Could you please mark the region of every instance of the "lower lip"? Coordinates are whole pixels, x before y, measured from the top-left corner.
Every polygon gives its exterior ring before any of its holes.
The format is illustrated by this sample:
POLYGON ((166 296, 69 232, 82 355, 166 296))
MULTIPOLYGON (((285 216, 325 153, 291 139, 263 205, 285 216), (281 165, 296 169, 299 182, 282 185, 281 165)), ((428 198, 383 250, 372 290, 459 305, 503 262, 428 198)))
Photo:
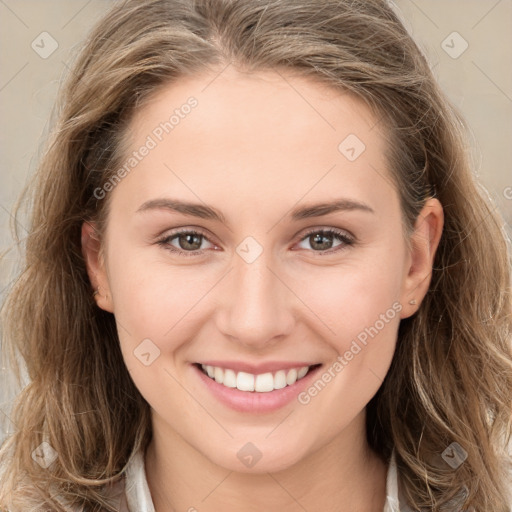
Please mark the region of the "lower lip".
POLYGON ((201 380, 215 397, 222 403, 230 408, 240 412, 265 413, 275 411, 283 407, 293 401, 309 384, 321 366, 316 367, 308 372, 305 377, 295 382, 294 384, 281 389, 268 392, 251 392, 241 391, 236 388, 230 388, 218 383, 213 379, 209 377, 199 368, 195 365, 192 366, 201 380))

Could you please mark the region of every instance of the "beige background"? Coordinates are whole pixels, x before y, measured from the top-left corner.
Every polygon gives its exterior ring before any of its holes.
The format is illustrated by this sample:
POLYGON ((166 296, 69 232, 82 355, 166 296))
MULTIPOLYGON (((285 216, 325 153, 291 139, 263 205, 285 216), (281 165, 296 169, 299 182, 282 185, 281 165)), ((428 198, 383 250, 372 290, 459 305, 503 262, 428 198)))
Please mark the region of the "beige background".
MULTIPOLYGON (((512 0, 395 0, 402 19, 431 62, 435 75, 450 98, 463 113, 474 134, 473 141, 476 172, 506 220, 508 233, 512 233, 512 30, 512 0), (468 47, 461 55, 457 56, 466 43, 468 47)), ((57 92, 58 85, 75 46, 112 2, 105 0, 0 0, 0 117, 1 121, 0 184, 0 252, 7 250, 11 244, 9 232, 10 212, 15 199, 35 168, 48 126, 49 113, 57 92), (52 44, 59 46, 51 55, 44 55, 52 49, 52 44)), ((8 369, 2 368, 0 372, 0 419, 6 423, 5 430, 9 430, 8 407, 14 390, 8 369)), ((0 264, 0 297, 14 276, 17 258, 15 251, 9 251, 0 264)))

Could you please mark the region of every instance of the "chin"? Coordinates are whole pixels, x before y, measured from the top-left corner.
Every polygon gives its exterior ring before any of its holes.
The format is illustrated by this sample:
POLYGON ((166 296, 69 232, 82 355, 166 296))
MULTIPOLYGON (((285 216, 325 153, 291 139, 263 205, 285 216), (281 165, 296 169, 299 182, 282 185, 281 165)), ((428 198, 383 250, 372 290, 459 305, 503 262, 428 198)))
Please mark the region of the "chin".
POLYGON ((246 440, 236 443, 236 448, 230 447, 221 453, 217 452, 210 456, 203 452, 213 463, 230 471, 241 473, 255 474, 274 473, 288 469, 295 465, 307 455, 303 450, 297 451, 296 444, 285 446, 280 442, 270 442, 264 438, 259 441, 250 442, 246 440))

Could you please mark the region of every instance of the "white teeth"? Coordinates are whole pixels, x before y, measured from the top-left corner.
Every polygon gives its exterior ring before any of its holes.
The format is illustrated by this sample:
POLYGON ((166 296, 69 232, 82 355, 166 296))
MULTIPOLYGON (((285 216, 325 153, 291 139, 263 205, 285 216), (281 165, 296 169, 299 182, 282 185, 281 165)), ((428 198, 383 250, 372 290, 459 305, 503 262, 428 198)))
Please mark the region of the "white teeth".
POLYGON ((263 374, 256 375, 255 384, 255 391, 260 392, 269 392, 274 390, 274 378, 272 373, 267 373, 263 374))
POLYGON ((295 383, 297 379, 297 370, 293 369, 292 369, 288 371, 286 378, 286 383, 289 385, 291 385, 295 383))
POLYGON ((242 372, 237 373, 237 388, 242 391, 254 391, 255 380, 254 375, 248 373, 242 372))
POLYGON ((224 370, 224 377, 223 384, 228 387, 233 388, 237 387, 237 378, 236 374, 233 370, 227 369, 228 370, 224 370))
POLYGON ((308 370, 308 367, 303 367, 298 370, 297 380, 303 378, 306 374, 308 370))
POLYGON ((286 373, 284 370, 280 370, 275 374, 274 379, 274 388, 277 389, 281 389, 285 387, 286 387, 287 383, 286 382, 286 373))
POLYGON ((201 365, 206 374, 218 383, 230 388, 236 388, 242 391, 252 391, 264 393, 280 389, 292 385, 298 380, 304 377, 308 372, 309 366, 287 370, 280 370, 274 373, 269 372, 262 374, 255 375, 245 372, 236 372, 231 369, 225 369, 208 365, 201 365))
POLYGON ((221 384, 223 383, 224 377, 224 372, 221 368, 217 367, 215 367, 214 370, 214 377, 215 381, 221 384))

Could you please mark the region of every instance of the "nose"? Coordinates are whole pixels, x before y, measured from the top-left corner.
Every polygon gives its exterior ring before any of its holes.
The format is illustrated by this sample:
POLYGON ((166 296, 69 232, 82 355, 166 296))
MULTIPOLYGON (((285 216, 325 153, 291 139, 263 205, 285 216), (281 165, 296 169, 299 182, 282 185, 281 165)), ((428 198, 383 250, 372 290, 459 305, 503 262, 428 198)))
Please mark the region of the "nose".
POLYGON ((255 261, 248 263, 238 255, 234 255, 234 267, 226 277, 225 282, 217 291, 219 305, 216 312, 217 327, 223 335, 253 350, 263 349, 284 339, 292 332, 295 322, 293 311, 296 301, 292 292, 277 271, 272 268, 272 263, 264 251, 255 261))

